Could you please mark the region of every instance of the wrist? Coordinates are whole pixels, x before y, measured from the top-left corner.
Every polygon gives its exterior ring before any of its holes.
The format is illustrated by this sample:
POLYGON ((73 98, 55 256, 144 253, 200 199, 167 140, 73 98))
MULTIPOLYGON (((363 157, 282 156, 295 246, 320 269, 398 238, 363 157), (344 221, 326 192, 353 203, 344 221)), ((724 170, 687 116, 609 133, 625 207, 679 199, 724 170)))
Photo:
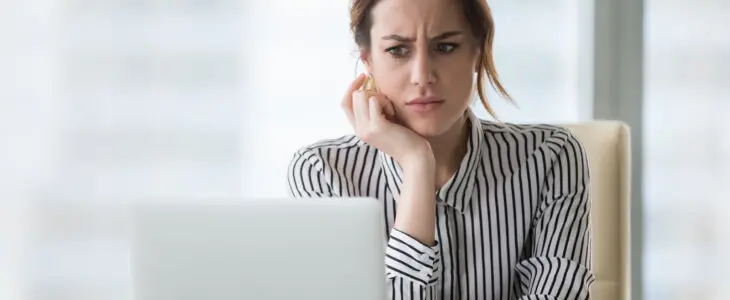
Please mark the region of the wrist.
POLYGON ((435 159, 433 154, 429 146, 412 151, 399 162, 404 173, 418 172, 416 173, 431 172, 435 171, 435 159))

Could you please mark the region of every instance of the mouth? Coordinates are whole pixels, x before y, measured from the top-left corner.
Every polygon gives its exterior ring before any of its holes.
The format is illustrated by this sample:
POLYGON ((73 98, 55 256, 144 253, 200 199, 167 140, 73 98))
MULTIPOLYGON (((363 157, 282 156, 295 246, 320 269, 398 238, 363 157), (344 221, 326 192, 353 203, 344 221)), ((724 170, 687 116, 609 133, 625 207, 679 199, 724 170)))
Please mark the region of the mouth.
POLYGON ((424 97, 418 97, 411 100, 406 103, 406 107, 414 111, 419 112, 429 112, 435 110, 441 106, 445 102, 443 99, 433 96, 426 96, 424 97))

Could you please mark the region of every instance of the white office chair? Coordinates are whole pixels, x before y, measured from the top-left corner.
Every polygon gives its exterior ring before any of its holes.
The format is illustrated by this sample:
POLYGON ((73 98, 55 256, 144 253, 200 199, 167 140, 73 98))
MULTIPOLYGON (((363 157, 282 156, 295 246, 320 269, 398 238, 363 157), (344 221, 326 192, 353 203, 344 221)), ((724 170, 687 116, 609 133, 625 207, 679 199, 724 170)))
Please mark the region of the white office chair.
POLYGON ((593 269, 596 279, 592 289, 592 298, 598 300, 630 300, 630 264, 630 164, 630 132, 628 126, 622 123, 613 121, 594 121, 585 123, 565 125, 582 143, 587 152, 591 175, 592 204, 593 258, 593 269))

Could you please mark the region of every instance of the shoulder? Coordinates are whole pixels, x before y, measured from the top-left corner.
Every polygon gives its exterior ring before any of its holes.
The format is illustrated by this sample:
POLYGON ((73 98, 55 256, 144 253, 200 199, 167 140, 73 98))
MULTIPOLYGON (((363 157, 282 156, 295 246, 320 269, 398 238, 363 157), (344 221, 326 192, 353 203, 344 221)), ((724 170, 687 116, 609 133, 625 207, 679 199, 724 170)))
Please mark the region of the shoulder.
POLYGON ((362 141, 354 135, 346 135, 334 138, 323 139, 301 147, 297 149, 292 160, 292 165, 296 165, 298 161, 305 161, 321 170, 330 167, 335 167, 339 166, 343 167, 362 159, 363 156, 370 152, 374 154, 376 152, 374 148, 362 141))
POLYGON ((545 149, 555 158, 561 155, 567 155, 582 160, 585 155, 585 151, 581 143, 575 135, 568 129, 561 126, 549 124, 521 124, 496 122, 485 120, 480 120, 483 132, 487 140, 493 139, 505 140, 508 142, 512 141, 523 144, 532 150, 545 149))
POLYGON ((331 187, 330 180, 333 176, 334 170, 332 167, 339 164, 330 164, 330 157, 334 156, 337 157, 340 152, 359 147, 363 144, 355 136, 343 136, 339 138, 321 140, 298 149, 294 154, 289 165, 287 178, 290 196, 297 197, 323 197, 335 195, 331 187))

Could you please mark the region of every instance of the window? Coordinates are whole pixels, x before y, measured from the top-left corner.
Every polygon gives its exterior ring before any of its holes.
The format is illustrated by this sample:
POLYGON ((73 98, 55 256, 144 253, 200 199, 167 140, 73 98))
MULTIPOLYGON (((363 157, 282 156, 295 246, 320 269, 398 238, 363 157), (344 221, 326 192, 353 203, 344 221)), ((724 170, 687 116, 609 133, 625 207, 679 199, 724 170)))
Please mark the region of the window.
POLYGON ((726 258, 730 251, 729 236, 725 218, 730 209, 730 193, 726 188, 730 175, 730 123, 727 115, 730 110, 730 21, 727 17, 730 7, 727 1, 697 1, 693 2, 648 0, 646 4, 645 79, 644 131, 645 143, 644 155, 645 213, 645 299, 729 299, 730 295, 725 282, 730 276, 730 261, 726 258))

